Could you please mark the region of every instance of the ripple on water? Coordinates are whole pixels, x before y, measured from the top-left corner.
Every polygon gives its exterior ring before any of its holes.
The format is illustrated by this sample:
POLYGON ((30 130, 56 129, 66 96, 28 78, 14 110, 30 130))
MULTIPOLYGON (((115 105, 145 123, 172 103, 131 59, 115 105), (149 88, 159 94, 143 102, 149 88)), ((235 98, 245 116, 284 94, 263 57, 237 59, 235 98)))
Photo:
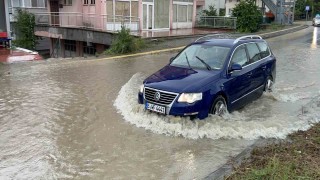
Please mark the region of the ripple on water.
MULTIPOLYGON (((265 108, 275 101, 279 101, 288 102, 286 95, 276 94, 275 96, 271 95, 265 95, 257 101, 252 103, 243 109, 244 110, 234 112, 223 117, 211 116, 203 120, 196 120, 192 121, 188 118, 183 117, 165 116, 158 115, 144 110, 144 106, 137 103, 137 94, 139 86, 146 76, 140 73, 137 73, 122 87, 114 103, 114 105, 123 116, 126 121, 139 127, 144 128, 158 134, 164 134, 170 136, 182 136, 186 138, 195 139, 201 138, 222 139, 240 138, 251 139, 256 139, 261 137, 266 138, 285 138, 286 135, 294 131, 308 129, 311 125, 309 119, 313 119, 312 122, 319 122, 319 114, 311 113, 310 117, 298 118, 298 114, 293 115, 286 112, 278 113, 267 113, 267 117, 262 115, 265 108), (254 104, 259 102, 259 106, 254 104), (259 113, 259 117, 255 115, 259 113)), ((320 109, 320 107, 310 106, 311 109, 320 109)))

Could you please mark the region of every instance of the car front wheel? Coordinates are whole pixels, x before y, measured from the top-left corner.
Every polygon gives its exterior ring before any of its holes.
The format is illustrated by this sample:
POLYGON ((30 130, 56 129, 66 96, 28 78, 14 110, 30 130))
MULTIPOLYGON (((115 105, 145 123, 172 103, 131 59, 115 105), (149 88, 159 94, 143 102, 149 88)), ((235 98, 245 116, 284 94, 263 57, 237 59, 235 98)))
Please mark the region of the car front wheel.
POLYGON ((210 112, 211 114, 221 116, 227 113, 227 105, 225 100, 223 96, 219 95, 214 101, 210 112))

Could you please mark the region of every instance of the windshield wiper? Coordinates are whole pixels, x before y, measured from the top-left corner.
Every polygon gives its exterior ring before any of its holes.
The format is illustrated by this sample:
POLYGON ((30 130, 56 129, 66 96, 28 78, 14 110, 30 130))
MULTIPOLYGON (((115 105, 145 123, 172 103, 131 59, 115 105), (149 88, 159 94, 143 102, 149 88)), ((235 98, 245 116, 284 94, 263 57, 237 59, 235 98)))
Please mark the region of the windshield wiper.
POLYGON ((209 70, 213 69, 209 66, 211 65, 209 65, 203 60, 197 56, 195 56, 198 60, 204 64, 208 70, 209 70))
POLYGON ((189 67, 189 69, 192 69, 190 64, 189 61, 188 57, 186 53, 187 52, 184 53, 189 67))

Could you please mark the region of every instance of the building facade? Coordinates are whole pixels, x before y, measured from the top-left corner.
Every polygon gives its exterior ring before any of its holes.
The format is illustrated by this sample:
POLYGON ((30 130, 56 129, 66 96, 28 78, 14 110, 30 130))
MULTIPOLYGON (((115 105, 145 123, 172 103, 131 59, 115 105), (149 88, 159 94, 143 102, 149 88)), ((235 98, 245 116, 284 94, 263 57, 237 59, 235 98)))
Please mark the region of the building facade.
POLYGON ((121 26, 125 26, 138 35, 146 31, 170 30, 177 29, 193 28, 195 24, 196 8, 202 0, 113 0, 46 0, 44 4, 47 5, 47 12, 41 12, 35 13, 37 26, 35 32, 37 36, 46 37, 50 38, 50 43, 51 55, 54 57, 65 57, 84 56, 101 52, 110 45, 115 32, 121 29, 121 26))

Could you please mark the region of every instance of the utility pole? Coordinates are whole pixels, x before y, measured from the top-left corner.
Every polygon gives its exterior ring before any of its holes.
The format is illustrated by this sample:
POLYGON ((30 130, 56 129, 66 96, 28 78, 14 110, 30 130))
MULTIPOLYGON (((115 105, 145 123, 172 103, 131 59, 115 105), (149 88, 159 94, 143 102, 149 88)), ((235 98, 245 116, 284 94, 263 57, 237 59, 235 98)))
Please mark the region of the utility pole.
POLYGON ((292 19, 292 25, 294 21, 295 11, 295 0, 293 0, 293 6, 292 19))

